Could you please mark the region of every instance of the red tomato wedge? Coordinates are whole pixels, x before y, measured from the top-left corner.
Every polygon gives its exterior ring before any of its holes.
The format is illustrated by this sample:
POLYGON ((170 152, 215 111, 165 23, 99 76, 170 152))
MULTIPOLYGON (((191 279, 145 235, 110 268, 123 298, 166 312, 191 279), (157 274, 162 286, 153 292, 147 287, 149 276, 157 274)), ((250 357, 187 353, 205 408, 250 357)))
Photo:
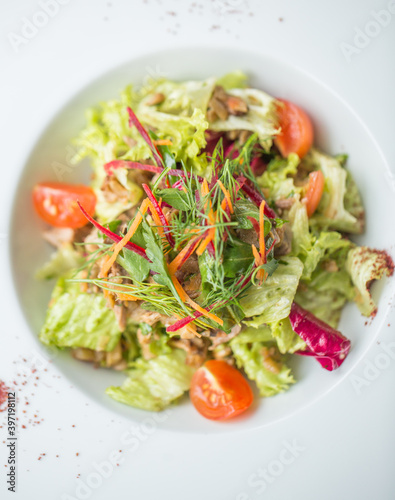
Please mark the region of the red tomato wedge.
POLYGON ((195 407, 201 415, 208 419, 215 420, 222 420, 234 417, 249 408, 253 401, 253 393, 247 381, 239 371, 224 361, 220 360, 209 360, 200 368, 195 373, 192 380, 190 392, 190 398, 195 407))
POLYGON ((281 130, 280 134, 275 137, 274 142, 283 157, 287 157, 291 153, 295 153, 301 158, 306 155, 313 143, 313 129, 311 121, 307 114, 300 108, 296 105, 284 99, 276 99, 280 103, 277 107, 277 114, 281 130))
POLYGON ((36 185, 33 190, 33 203, 37 212, 42 219, 49 224, 56 227, 66 227, 76 229, 86 225, 88 221, 77 205, 78 200, 90 215, 94 214, 96 203, 96 197, 94 192, 90 187, 83 185, 75 185, 52 182, 47 183, 41 183, 36 185))
POLYGON ((325 179, 322 171, 314 171, 309 174, 309 181, 307 187, 305 196, 302 201, 306 204, 307 213, 309 217, 314 213, 318 206, 322 197, 323 191, 324 191, 325 179))

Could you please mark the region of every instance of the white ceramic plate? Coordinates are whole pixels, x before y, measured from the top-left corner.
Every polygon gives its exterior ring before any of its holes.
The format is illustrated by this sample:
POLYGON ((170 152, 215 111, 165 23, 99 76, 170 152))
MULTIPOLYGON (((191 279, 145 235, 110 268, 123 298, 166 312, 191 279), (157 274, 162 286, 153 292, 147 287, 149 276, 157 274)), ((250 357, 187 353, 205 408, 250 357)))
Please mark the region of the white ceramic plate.
MULTIPOLYGON (((220 75, 239 68, 249 75, 252 86, 262 89, 275 96, 286 98, 302 106, 313 120, 317 146, 330 154, 347 152, 349 156, 349 167, 357 181, 364 200, 367 216, 367 231, 357 239, 357 243, 380 248, 389 248, 394 236, 373 222, 379 220, 382 213, 393 213, 395 209, 395 198, 386 183, 387 166, 371 135, 349 106, 320 82, 291 66, 255 52, 211 49, 189 49, 187 58, 184 49, 166 51, 132 60, 126 64, 105 74, 86 87, 68 102, 49 124, 33 150, 29 155, 20 180, 11 226, 21 225, 22 232, 14 233, 10 249, 15 280, 22 307, 32 331, 36 336, 44 320, 48 299, 53 284, 39 283, 34 279, 34 270, 48 259, 51 250, 41 237, 39 229, 43 226, 31 209, 30 194, 35 183, 41 181, 58 180, 58 169, 48 169, 49 164, 60 163, 65 150, 84 123, 84 110, 98 102, 115 96, 129 83, 143 86, 148 68, 164 67, 169 78, 177 80, 205 78, 212 75, 220 75), (371 192, 381 193, 381 204, 377 204, 371 192), (371 177, 371 164, 375 164, 375 176, 371 177), (27 237, 30 243, 28 253, 25 243, 27 237), (185 61, 180 68, 179 60, 185 61)), ((165 427, 191 432, 219 432, 255 428, 285 418, 323 396, 344 378, 372 344, 388 313, 388 298, 394 290, 395 282, 391 281, 374 295, 379 299, 379 313, 366 335, 361 335, 366 319, 361 316, 356 306, 350 304, 344 312, 339 328, 352 342, 351 354, 339 370, 328 372, 312 359, 294 357, 292 364, 298 383, 285 393, 276 397, 258 401, 254 408, 242 418, 220 424, 202 419, 187 400, 175 409, 165 427)), ((116 412, 138 422, 147 417, 147 413, 117 403, 103 395, 105 387, 122 383, 124 375, 106 370, 93 370, 92 366, 76 361, 66 352, 56 358, 56 363, 67 377, 87 395, 116 412)), ((78 167, 64 173, 69 183, 87 179, 87 169, 78 167)))

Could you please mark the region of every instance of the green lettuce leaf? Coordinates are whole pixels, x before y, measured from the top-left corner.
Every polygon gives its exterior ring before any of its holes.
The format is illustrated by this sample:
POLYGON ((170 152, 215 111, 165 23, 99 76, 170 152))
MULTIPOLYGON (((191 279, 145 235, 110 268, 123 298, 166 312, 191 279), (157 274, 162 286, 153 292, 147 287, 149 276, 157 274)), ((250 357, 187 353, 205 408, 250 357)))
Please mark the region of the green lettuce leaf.
POLYGON ((116 320, 114 312, 106 307, 106 300, 102 294, 89 294, 81 292, 79 283, 72 283, 60 277, 55 287, 52 295, 45 322, 39 336, 40 340, 45 344, 60 347, 82 347, 100 351, 112 351, 118 343, 121 336, 116 320))
POLYGON ((350 241, 343 238, 340 233, 334 231, 328 232, 322 231, 318 237, 312 238, 315 240, 310 249, 306 254, 304 258, 300 257, 304 264, 304 268, 302 276, 302 279, 310 279, 313 272, 316 268, 319 262, 325 258, 328 258, 340 250, 346 251, 346 254, 352 245, 350 241))
POLYGON ((274 274, 267 279, 261 286, 253 286, 247 290, 240 302, 241 307, 247 317, 253 317, 253 319, 245 322, 248 326, 258 327, 265 323, 275 322, 283 319, 289 316, 291 305, 293 301, 303 269, 303 263, 296 257, 287 256, 282 258, 278 267, 274 274))
POLYGON ((255 342, 268 342, 273 341, 272 333, 270 327, 266 325, 257 328, 251 327, 244 327, 242 331, 231 341, 234 343, 241 343, 243 344, 255 342))
POLYGON ((236 88, 246 88, 248 79, 245 73, 241 71, 235 71, 225 75, 218 79, 216 83, 221 86, 227 91, 236 88))
POLYGON ((134 368, 128 371, 129 377, 125 381, 121 387, 110 386, 105 392, 114 399, 122 403, 138 408, 150 411, 161 411, 183 395, 185 391, 189 390, 191 380, 195 369, 186 364, 186 352, 176 349, 172 353, 161 355, 148 361, 139 358, 134 364, 134 368))
POLYGON ((297 199, 293 204, 288 214, 288 219, 291 226, 293 236, 292 239, 292 251, 294 256, 305 255, 311 249, 312 243, 312 236, 309 229, 309 220, 307 214, 306 206, 297 199))
POLYGON ((349 275, 344 269, 340 269, 335 272, 329 272, 323 267, 320 264, 312 274, 310 281, 305 282, 301 282, 295 297, 296 302, 319 318, 333 327, 337 328, 340 318, 341 312, 346 302, 354 300, 355 291, 349 275))
POLYGON ((350 185, 352 178, 347 175, 347 171, 343 168, 337 159, 324 154, 313 148, 305 158, 306 163, 310 163, 315 169, 319 169, 323 172, 325 179, 325 190, 317 210, 310 219, 310 224, 319 228, 329 228, 339 230, 344 232, 360 234, 363 229, 363 222, 349 212, 345 206, 345 198, 347 190, 347 177, 349 180, 349 186, 352 192, 348 198, 350 206, 356 200, 360 200, 359 194, 355 184, 350 185), (352 203, 351 197, 354 201, 352 203))
POLYGON ((211 77, 205 80, 193 81, 176 82, 165 79, 153 80, 143 91, 144 96, 141 102, 141 107, 149 106, 154 109, 158 109, 163 113, 185 116, 191 116, 195 109, 199 109, 206 114, 209 100, 213 92, 216 83, 215 78, 211 77), (163 100, 156 105, 152 105, 150 101, 153 95, 158 93, 163 95, 163 100))
POLYGON ((272 334, 274 339, 276 340, 279 351, 283 354, 288 353, 293 353, 299 350, 303 350, 307 347, 305 343, 293 330, 291 324, 288 318, 286 318, 270 325, 272 334))
POLYGON ((289 388, 289 385, 295 382, 290 369, 283 363, 279 373, 274 373, 263 366, 264 360, 261 351, 265 345, 260 342, 256 342, 251 345, 231 341, 230 344, 238 367, 244 369, 249 379, 255 381, 259 390, 261 396, 272 396, 278 393, 283 392, 289 388))
POLYGON ((228 89, 229 94, 242 98, 247 103, 249 110, 245 115, 241 116, 230 115, 226 120, 217 120, 210 124, 210 129, 216 131, 247 130, 256 133, 263 148, 268 151, 272 144, 272 139, 278 132, 278 128, 276 124, 275 99, 262 91, 256 89, 248 88, 243 89, 239 88, 228 89))
POLYGON ((200 155, 200 150, 206 146, 205 132, 208 127, 204 112, 200 108, 195 108, 191 116, 174 115, 169 113, 165 113, 156 110, 150 106, 142 107, 141 105, 137 110, 137 114, 144 125, 157 129, 158 137, 172 140, 172 145, 168 147, 175 156, 177 162, 183 161, 187 166, 192 166, 196 172, 202 172, 207 166, 207 161, 205 155, 200 155))
POLYGON ((77 252, 69 242, 60 247, 57 251, 52 254, 50 260, 45 264, 36 272, 35 277, 41 280, 49 280, 54 278, 58 278, 66 274, 70 271, 79 268, 84 263, 84 259, 78 251, 77 252))
POLYGON ((285 198, 301 191, 301 188, 295 187, 293 178, 288 176, 295 175, 300 161, 299 157, 296 154, 292 153, 285 159, 275 159, 270 162, 265 172, 257 179, 258 183, 261 187, 269 190, 269 201, 275 201, 281 198, 285 198))
POLYGON ((385 252, 379 251, 362 246, 355 248, 349 252, 346 265, 346 268, 351 277, 352 281, 356 288, 356 292, 355 301, 362 314, 366 316, 371 316, 376 313, 377 307, 371 296, 370 287, 372 280, 376 280, 381 279, 384 275, 391 276, 393 273, 393 264, 392 260, 385 252))

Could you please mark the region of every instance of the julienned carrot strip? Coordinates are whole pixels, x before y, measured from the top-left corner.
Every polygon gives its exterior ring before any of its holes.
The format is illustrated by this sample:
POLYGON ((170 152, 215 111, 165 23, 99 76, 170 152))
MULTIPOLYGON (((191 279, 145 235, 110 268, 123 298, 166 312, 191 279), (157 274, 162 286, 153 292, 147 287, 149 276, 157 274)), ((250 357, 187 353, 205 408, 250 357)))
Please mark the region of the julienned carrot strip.
POLYGON ((198 256, 202 255, 202 254, 211 241, 215 238, 215 230, 216 229, 212 228, 210 229, 209 229, 207 234, 206 236, 200 244, 196 252, 198 256))
POLYGON ((171 146, 173 144, 171 140, 167 139, 159 139, 157 140, 153 140, 153 144, 156 146, 171 146))
POLYGON ((224 321, 218 317, 212 313, 211 313, 192 300, 182 287, 175 275, 170 274, 171 279, 178 294, 182 301, 183 301, 190 305, 194 309, 199 312, 204 316, 211 319, 222 326, 224 321))
POLYGON ((176 272, 182 265, 190 256, 196 248, 200 241, 202 237, 198 237, 193 239, 186 245, 169 265, 169 271, 172 273, 176 272))
MULTIPOLYGON (((218 179, 217 182, 221 189, 225 197, 226 202, 228 206, 231 213, 234 213, 234 209, 233 208, 229 191, 225 188, 222 182, 218 179)), ((221 202, 221 207, 224 208, 222 203, 221 202)))
MULTIPOLYGON (((142 183, 142 186, 147 195, 149 199, 151 204, 150 209, 154 218, 155 222, 158 226, 158 230, 161 227, 171 247, 174 248, 175 244, 174 239, 170 231, 170 228, 167 220, 159 204, 148 185, 142 183), (156 212, 157 219, 154 217, 156 212), (157 220, 159 220, 159 225, 157 221, 157 220)), ((159 232, 162 233, 161 229, 159 232)))
POLYGON ((260 212, 259 221, 259 241, 260 251, 262 259, 263 264, 267 263, 266 262, 266 252, 264 234, 264 218, 265 202, 266 201, 262 200, 259 211, 260 212))
MULTIPOLYGON (((205 204, 204 208, 206 212, 208 209, 208 218, 211 226, 215 224, 215 217, 214 213, 212 209, 211 200, 208 199, 205 203, 205 204)), ((208 184, 206 179, 204 179, 202 183, 202 189, 201 187, 202 195, 204 196, 208 196, 209 194, 209 189, 208 184)))
POLYGON ((161 222, 159 217, 151 201, 148 201, 148 207, 151 213, 151 214, 160 236, 163 237, 164 235, 164 229, 161 222))
POLYGON ((140 298, 132 295, 120 292, 116 292, 117 299, 124 301, 136 301, 140 300, 140 298))
POLYGON ((258 267, 261 265, 261 256, 255 246, 255 245, 252 244, 252 249, 255 260, 255 264, 257 268, 258 267))
MULTIPOLYGON (((263 264, 262 256, 259 253, 254 244, 252 247, 253 254, 255 258, 255 266, 258 267, 263 264)), ((260 269, 257 273, 257 276, 260 281, 261 285, 262 283, 262 281, 265 280, 266 276, 264 269, 260 269)))
POLYGON ((115 261, 119 253, 122 249, 132 237, 138 228, 143 218, 143 216, 147 210, 149 206, 149 200, 145 199, 142 203, 136 215, 134 220, 129 229, 123 238, 115 245, 114 250, 110 258, 105 262, 100 271, 99 277, 101 278, 106 277, 109 270, 115 261))
MULTIPOLYGON (((100 224, 89 215, 82 206, 78 200, 77 202, 78 206, 89 222, 91 222, 96 228, 110 239, 116 243, 121 242, 122 237, 111 231, 100 224)), ((136 253, 142 257, 149 261, 148 257, 147 257, 145 249, 129 241, 124 247, 136 253)))

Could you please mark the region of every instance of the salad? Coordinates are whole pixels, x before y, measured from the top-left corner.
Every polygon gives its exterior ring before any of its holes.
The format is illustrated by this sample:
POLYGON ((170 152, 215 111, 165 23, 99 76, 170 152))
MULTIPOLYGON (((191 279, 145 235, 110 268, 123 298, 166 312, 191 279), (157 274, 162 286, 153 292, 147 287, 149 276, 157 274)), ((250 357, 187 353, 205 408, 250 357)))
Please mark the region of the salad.
POLYGON ((364 316, 374 317, 377 309, 369 291, 373 281, 393 274, 394 264, 387 252, 355 245, 348 236, 364 232, 364 210, 358 188, 346 166, 347 155, 330 156, 314 147, 313 125, 305 112, 294 103, 273 97, 260 90, 248 87, 245 74, 237 72, 201 81, 174 82, 166 79, 153 81, 138 90, 129 85, 118 99, 105 102, 87 112, 87 125, 75 140, 75 164, 87 159, 93 170, 91 186, 44 182, 33 187, 33 206, 49 227, 43 235, 57 250, 37 274, 40 279, 57 279, 39 339, 45 344, 69 350, 75 359, 126 373, 122 386, 110 386, 105 392, 117 401, 144 410, 159 411, 177 402, 188 390, 193 404, 205 418, 220 420, 236 416, 252 405, 254 393, 266 398, 287 390, 296 382, 287 362, 290 356, 307 356, 330 372, 344 363, 352 344, 337 328, 342 310, 347 302, 354 302, 364 316))

